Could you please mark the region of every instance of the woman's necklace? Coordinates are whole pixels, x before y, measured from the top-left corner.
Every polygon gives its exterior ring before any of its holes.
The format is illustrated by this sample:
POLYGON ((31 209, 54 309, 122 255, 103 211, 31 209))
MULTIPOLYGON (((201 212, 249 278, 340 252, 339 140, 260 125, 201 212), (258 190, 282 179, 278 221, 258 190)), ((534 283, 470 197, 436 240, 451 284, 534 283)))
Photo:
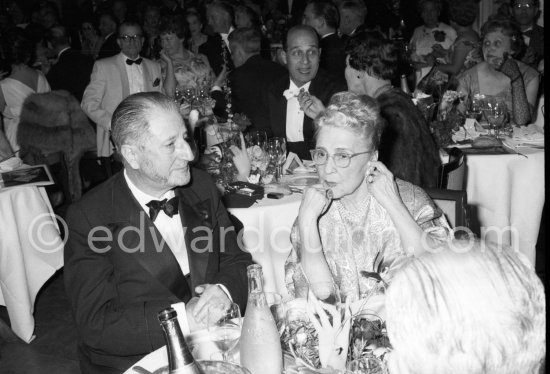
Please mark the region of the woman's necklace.
POLYGON ((353 204, 355 208, 349 209, 345 207, 341 200, 335 200, 336 206, 339 214, 343 221, 347 221, 347 223, 358 224, 363 220, 366 215, 370 205, 370 195, 368 195, 357 204, 353 204))

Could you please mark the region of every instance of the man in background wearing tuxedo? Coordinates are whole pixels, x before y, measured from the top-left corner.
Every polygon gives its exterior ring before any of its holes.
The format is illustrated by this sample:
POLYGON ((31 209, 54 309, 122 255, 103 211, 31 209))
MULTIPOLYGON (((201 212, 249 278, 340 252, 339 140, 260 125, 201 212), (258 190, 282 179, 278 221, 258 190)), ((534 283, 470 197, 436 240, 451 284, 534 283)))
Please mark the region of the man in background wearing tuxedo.
POLYGON ((317 33, 311 26, 299 25, 289 29, 286 37, 283 41, 283 59, 289 71, 270 85, 267 90, 265 99, 267 104, 270 127, 274 136, 287 138, 287 150, 295 153, 302 159, 311 159, 310 150, 315 148, 313 119, 320 113, 321 107, 317 108, 315 103, 318 98, 325 106, 333 94, 347 89, 345 80, 331 75, 319 68, 321 53, 317 33), (314 95, 317 99, 313 100, 310 97, 314 95))

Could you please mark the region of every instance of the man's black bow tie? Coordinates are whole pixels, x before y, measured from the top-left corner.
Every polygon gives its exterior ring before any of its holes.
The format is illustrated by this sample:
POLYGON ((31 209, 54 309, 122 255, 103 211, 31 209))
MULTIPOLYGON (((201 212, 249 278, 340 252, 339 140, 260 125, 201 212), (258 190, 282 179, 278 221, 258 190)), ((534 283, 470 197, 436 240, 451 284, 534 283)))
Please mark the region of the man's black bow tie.
POLYGON ((175 197, 169 200, 165 199, 161 201, 157 200, 152 200, 145 205, 149 207, 149 213, 150 219, 154 222, 157 217, 160 210, 163 210, 166 215, 170 217, 178 213, 178 197, 175 197))
POLYGON ((126 64, 130 65, 135 64, 140 65, 142 61, 142 58, 141 57, 135 60, 127 59, 126 60, 126 64))
POLYGON ((523 35, 529 38, 533 37, 532 36, 533 32, 533 30, 532 29, 522 32, 523 35))

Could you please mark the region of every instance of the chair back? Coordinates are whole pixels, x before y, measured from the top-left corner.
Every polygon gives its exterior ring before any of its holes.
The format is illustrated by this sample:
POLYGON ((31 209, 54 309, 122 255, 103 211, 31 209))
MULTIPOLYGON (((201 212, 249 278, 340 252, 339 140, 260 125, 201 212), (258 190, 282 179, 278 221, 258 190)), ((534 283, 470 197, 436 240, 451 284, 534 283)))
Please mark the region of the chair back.
POLYGON ((459 190, 463 189, 465 171, 464 156, 463 152, 458 148, 452 148, 448 151, 449 157, 449 161, 445 164, 441 165, 439 172, 438 187, 440 189, 459 190))
POLYGON ((469 227, 469 220, 467 204, 467 195, 466 191, 462 190, 434 189, 425 189, 426 193, 431 197, 434 202, 443 212, 452 228, 463 227, 469 227))

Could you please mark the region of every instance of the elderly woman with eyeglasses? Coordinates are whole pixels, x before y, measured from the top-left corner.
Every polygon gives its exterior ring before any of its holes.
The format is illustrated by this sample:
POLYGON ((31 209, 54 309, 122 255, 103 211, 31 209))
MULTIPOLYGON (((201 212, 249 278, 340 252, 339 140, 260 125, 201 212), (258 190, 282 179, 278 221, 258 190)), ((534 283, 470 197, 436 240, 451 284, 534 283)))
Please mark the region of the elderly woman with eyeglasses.
POLYGON ((421 188, 397 178, 378 160, 378 148, 384 123, 377 102, 370 97, 349 92, 334 94, 328 106, 316 120, 316 148, 311 151, 313 161, 317 167, 320 184, 305 190, 299 213, 291 234, 293 249, 285 266, 286 283, 290 294, 296 297, 305 297, 308 283, 333 281, 338 285, 342 294, 360 297, 381 292, 405 257, 422 253, 426 248, 435 247, 450 237, 450 229, 441 212, 421 188))

